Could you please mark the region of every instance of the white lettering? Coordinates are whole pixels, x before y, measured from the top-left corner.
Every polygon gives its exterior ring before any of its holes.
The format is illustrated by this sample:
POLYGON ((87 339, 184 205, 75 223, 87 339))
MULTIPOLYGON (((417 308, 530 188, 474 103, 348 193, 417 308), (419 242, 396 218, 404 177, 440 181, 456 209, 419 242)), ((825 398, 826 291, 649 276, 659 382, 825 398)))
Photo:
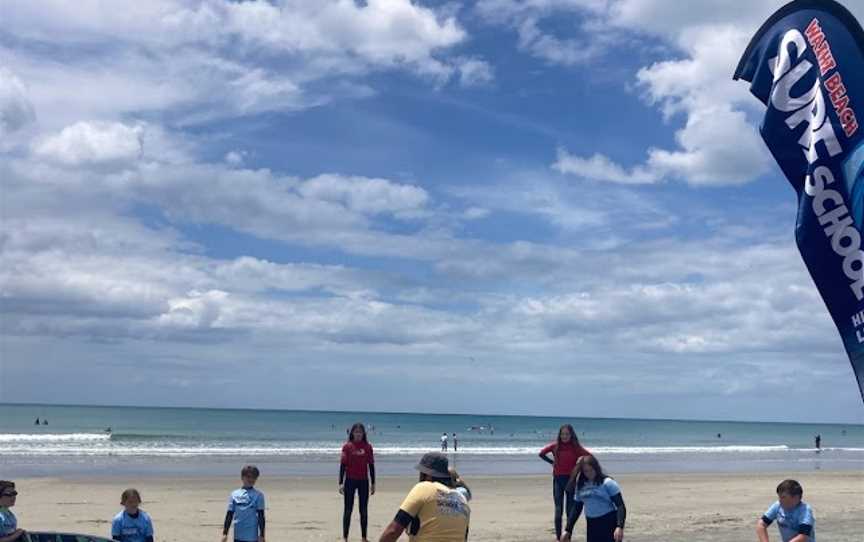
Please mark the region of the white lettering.
POLYGON ((850 287, 859 302, 864 298, 864 253, 861 249, 861 234, 855 227, 852 219, 849 215, 841 193, 835 190, 824 188, 835 181, 833 174, 827 166, 818 166, 805 180, 804 187, 805 193, 813 198, 811 204, 814 213, 818 218, 826 237, 830 237, 831 247, 836 254, 843 257, 842 266, 843 271, 847 278, 853 281, 850 287), (833 203, 829 211, 825 205, 828 200, 833 203))

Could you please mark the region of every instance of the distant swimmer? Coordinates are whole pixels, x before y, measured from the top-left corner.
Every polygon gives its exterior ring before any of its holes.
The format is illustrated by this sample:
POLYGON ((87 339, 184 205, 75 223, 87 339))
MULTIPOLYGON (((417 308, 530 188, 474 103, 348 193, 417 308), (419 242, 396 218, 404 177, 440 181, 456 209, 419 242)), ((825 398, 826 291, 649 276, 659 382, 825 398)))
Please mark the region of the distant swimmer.
POLYGON ((107 427, 104 431, 106 434, 110 435, 112 433, 112 429, 111 427, 107 427))
POLYGON ((721 433, 717 433, 717 437, 718 439, 722 438, 722 434, 721 433))
POLYGON ((817 434, 814 439, 815 447, 817 451, 821 451, 821 434, 817 434))
POLYGON ((43 426, 48 425, 48 420, 43 418, 42 423, 43 426))
POLYGON ((34 423, 34 425, 40 425, 40 418, 37 417, 34 423))

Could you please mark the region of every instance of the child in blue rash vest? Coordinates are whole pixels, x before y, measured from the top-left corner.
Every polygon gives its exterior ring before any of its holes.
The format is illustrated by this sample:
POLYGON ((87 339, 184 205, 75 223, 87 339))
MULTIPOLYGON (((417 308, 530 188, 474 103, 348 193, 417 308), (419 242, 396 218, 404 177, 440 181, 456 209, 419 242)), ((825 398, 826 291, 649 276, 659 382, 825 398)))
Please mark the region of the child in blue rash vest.
POLYGON ((242 487, 232 492, 229 498, 227 511, 224 524, 222 542, 226 542, 231 525, 234 524, 234 542, 265 542, 265 501, 264 494, 254 488, 260 473, 259 469, 252 465, 246 465, 241 471, 242 487))
POLYGON ((141 501, 140 493, 135 489, 131 488, 124 491, 121 496, 121 504, 125 508, 113 518, 111 529, 111 539, 121 542, 154 542, 154 532, 151 519, 148 514, 139 508, 141 501))
POLYGON ((768 527, 776 519, 778 526, 782 542, 815 542, 815 522, 811 507, 802 501, 803 493, 803 488, 797 481, 788 479, 780 483, 776 489, 778 500, 774 502, 757 522, 756 530, 758 542, 769 542, 768 527))
POLYGON ((568 517, 566 531, 560 540, 570 542, 574 526, 584 508, 586 519, 586 542, 622 542, 626 516, 626 509, 618 483, 604 473, 596 458, 592 454, 579 458, 566 488, 571 488, 575 484, 576 491, 574 497, 575 505, 572 515, 568 517))
POLYGON ((10 508, 14 506, 16 502, 17 493, 14 482, 4 480, 0 480, 0 542, 14 542, 19 540, 23 540, 23 536, 26 534, 24 530, 17 527, 17 518, 12 512, 10 508))

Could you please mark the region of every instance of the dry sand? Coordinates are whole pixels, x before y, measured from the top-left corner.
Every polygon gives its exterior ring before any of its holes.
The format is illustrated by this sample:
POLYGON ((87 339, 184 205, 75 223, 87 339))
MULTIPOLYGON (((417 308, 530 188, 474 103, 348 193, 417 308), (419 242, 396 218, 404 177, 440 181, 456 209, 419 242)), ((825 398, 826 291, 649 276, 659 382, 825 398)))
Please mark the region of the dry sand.
MULTIPOLYGON (((112 516, 120 510, 119 497, 124 487, 135 486, 143 492, 144 508, 154 519, 157 541, 196 542, 219 542, 228 493, 238 484, 230 478, 168 479, 164 478, 79 480, 41 479, 18 480, 19 498, 15 509, 21 527, 36 530, 57 530, 107 535, 112 516)), ((754 522, 775 498, 773 491, 780 478, 776 475, 728 474, 705 475, 699 474, 673 475, 618 475, 629 512, 625 540, 677 542, 755 541, 754 522)), ((470 532, 471 541, 550 541, 554 539, 552 527, 551 479, 533 476, 468 479, 474 493, 470 532)), ((340 539, 342 504, 334 478, 266 477, 266 472, 257 485, 267 496, 267 539, 271 542, 300 541, 336 541, 340 539)), ((810 472, 795 476, 805 487, 805 500, 813 506, 817 520, 816 535, 820 542, 864 542, 864 472, 810 472)), ((374 540, 394 515, 416 478, 380 478, 378 492, 370 501, 370 540, 374 540)), ((584 541, 584 519, 579 519, 574 540, 584 541)), ((359 523, 355 509, 351 540, 359 540, 359 523)), ((780 540, 776 528, 772 525, 771 540, 780 540)))

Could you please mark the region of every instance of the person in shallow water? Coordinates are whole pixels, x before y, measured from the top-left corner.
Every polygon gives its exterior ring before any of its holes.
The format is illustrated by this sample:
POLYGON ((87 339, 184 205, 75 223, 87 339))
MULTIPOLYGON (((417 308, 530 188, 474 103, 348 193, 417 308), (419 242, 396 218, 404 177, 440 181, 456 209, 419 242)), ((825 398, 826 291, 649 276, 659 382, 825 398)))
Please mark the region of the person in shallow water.
POLYGON ((343 526, 343 541, 348 539, 355 492, 358 493, 361 531, 363 541, 367 542, 368 520, 368 504, 369 496, 375 494, 375 471, 373 449, 368 442, 365 426, 361 423, 355 423, 349 433, 349 439, 342 448, 339 474, 339 493, 344 496, 343 526))
POLYGON ((553 465, 553 480, 554 524, 556 540, 560 540, 562 532, 562 522, 563 512, 566 503, 567 519, 571 517, 574 504, 574 494, 572 490, 567 491, 566 487, 579 458, 590 454, 580 445, 572 425, 564 424, 559 429, 557 440, 542 449, 539 454, 540 458, 553 465), (548 457, 551 452, 552 458, 548 457))

